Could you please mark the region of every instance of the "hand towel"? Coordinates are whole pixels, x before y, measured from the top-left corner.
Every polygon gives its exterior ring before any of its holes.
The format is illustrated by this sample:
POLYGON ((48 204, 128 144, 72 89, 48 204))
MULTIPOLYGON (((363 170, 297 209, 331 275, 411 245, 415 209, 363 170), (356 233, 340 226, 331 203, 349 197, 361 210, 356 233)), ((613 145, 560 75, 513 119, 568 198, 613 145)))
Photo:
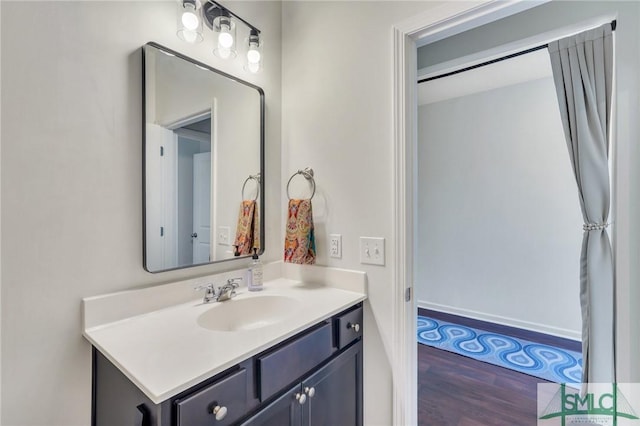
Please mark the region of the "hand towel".
POLYGON ((296 199, 290 199, 288 206, 288 214, 284 247, 284 261, 288 263, 305 264, 315 264, 316 252, 311 200, 309 199, 302 200, 296 199))
POLYGON ((246 255, 252 254, 254 249, 260 250, 260 227, 258 209, 257 204, 255 200, 245 200, 241 202, 238 218, 235 241, 234 243, 235 249, 235 256, 246 255))

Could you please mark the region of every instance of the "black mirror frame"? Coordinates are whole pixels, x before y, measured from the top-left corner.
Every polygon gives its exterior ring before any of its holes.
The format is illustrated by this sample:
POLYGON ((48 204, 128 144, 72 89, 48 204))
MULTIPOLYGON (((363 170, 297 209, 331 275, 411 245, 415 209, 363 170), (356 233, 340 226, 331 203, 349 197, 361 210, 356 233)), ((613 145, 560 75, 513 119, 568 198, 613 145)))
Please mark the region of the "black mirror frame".
POLYGON ((263 89, 253 84, 214 68, 154 42, 148 42, 141 48, 142 56, 142 210, 143 240, 143 266, 146 271, 152 273, 157 273, 208 265, 250 258, 250 255, 241 256, 225 259, 153 271, 147 269, 147 236, 146 215, 147 211, 146 202, 147 197, 146 184, 146 86, 145 46, 149 46, 160 50, 224 77, 247 86, 256 90, 260 96, 260 181, 259 185, 260 245, 259 255, 264 254, 265 234, 265 115, 265 97, 263 89))

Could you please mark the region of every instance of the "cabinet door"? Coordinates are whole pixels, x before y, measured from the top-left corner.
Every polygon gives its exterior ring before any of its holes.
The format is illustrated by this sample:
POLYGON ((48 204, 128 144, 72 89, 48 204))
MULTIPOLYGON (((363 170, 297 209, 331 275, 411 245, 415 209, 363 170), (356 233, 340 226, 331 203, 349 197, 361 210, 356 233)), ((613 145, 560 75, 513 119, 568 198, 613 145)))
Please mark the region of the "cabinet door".
POLYGON ((302 426, 324 426, 329 425, 352 426, 362 426, 362 341, 359 341, 307 379, 302 382, 302 390, 307 396, 307 402, 302 407, 303 413, 302 426))
POLYGON ((176 426, 206 426, 214 424, 220 426, 231 425, 242 417, 247 412, 247 371, 242 368, 237 371, 201 389, 175 401, 176 420, 176 426))
POLYGON ((307 399, 306 395, 301 399, 302 394, 299 384, 289 390, 283 395, 268 405, 253 416, 240 425, 243 426, 300 426, 301 410, 307 399))

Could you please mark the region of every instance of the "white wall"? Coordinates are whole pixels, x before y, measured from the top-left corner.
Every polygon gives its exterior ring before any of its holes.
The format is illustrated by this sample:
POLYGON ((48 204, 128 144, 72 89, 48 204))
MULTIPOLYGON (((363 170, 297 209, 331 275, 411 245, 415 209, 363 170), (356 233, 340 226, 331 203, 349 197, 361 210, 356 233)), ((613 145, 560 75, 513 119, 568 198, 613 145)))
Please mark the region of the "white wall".
POLYGON ((579 299, 579 255, 582 237, 580 205, 562 128, 553 81, 550 77, 420 106, 418 114, 418 214, 416 298, 419 306, 581 340, 581 321, 579 299))
POLYGON ((2 148, 1 179, 2 211, 2 284, 2 425, 78 426, 90 423, 90 346, 81 336, 80 301, 82 297, 172 281, 234 268, 235 262, 152 275, 142 268, 142 150, 141 45, 152 40, 263 87, 266 93, 267 193, 268 211, 275 212, 267 215, 267 261, 280 259, 280 123, 281 107, 280 2, 234 2, 232 9, 261 29, 265 37, 265 70, 252 77, 243 71, 241 60, 226 64, 211 54, 211 38, 196 46, 188 46, 175 36, 176 12, 174 2, 2 2, 1 6, 2 148))
MULTIPOLYGON (((1 162, 2 274, 2 425, 76 426, 89 424, 90 364, 89 346, 80 335, 80 297, 207 274, 231 265, 211 266, 151 276, 142 269, 140 46, 151 39, 233 74, 245 76, 239 61, 228 65, 210 55, 210 45, 186 46, 174 36, 175 7, 173 2, 1 2, 2 154, 1 162)), ((392 228, 391 25, 440 4, 435 2, 283 2, 233 2, 233 10, 261 28, 267 40, 263 73, 246 78, 265 88, 267 125, 267 261, 281 258, 283 209, 282 178, 304 165, 315 167, 319 189, 314 202, 319 240, 319 263, 367 270, 371 300, 367 303, 365 377, 366 425, 391 425, 391 375, 387 351, 390 336, 392 269, 390 252, 385 267, 360 266, 357 259, 357 239, 359 235, 390 236, 392 228), (343 233, 343 259, 330 261, 326 255, 326 233, 343 233), (280 63, 280 6, 285 20, 283 43, 287 53, 280 63), (281 75, 285 117, 281 120, 281 75)), ((599 4, 595 6, 608 10, 623 9, 618 31, 619 73, 620 104, 627 118, 619 127, 619 136, 638 141, 637 115, 638 29, 640 25, 637 3, 599 4)), ((625 207, 630 217, 640 217, 640 192, 630 182, 640 182, 640 146, 628 144, 625 157, 629 162, 621 191, 629 201, 625 207)), ((626 241, 633 259, 639 258, 640 223, 625 224, 630 231, 626 241)), ((640 265, 631 265, 627 258, 627 280, 638 283, 640 265)), ((639 337, 639 312, 624 317, 639 337)), ((640 291, 634 287, 628 306, 637 305, 640 291)), ((632 341, 633 354, 640 354, 640 342, 636 336, 632 341)), ((636 365, 636 379, 640 382, 640 365, 636 365)))
MULTIPOLYGON (((2 344, 2 317, 1 313, 2 299, 2 250, 2 244, 0 244, 0 425, 2 421, 2 395, 3 395, 1 383, 2 383, 2 368, 1 364, 2 344)), ((0 151, 1 153, 2 139, 1 135, 2 133, 2 125, 1 127, 2 119, 2 102, 0 102, 0 151)), ((2 225, 2 198, 0 195, 0 243, 2 240, 2 235, 1 231, 2 225)), ((2 81, 2 56, 0 53, 0 82, 2 81)), ((0 33, 0 51, 1 53, 2 39, 1 30, 0 33)), ((0 7, 0 23, 2 19, 2 7, 0 7)), ((1 88, 2 84, 0 83, 0 101, 2 98, 2 92, 1 88)), ((2 187, 1 172, 0 174, 0 188, 2 187)), ((1 163, 1 154, 0 156, 0 165, 1 163)))
POLYGON ((434 2, 376 2, 283 2, 283 181, 296 170, 307 166, 314 167, 318 189, 313 202, 319 264, 364 270, 368 273, 369 299, 365 310, 364 372, 365 425, 391 425, 392 387, 389 357, 392 327, 392 307, 390 301, 393 286, 392 243, 392 154, 392 25, 441 4, 434 2), (384 267, 359 264, 358 248, 360 236, 386 237, 386 263, 384 267), (330 233, 342 234, 343 251, 342 259, 329 258, 327 240, 330 233))
POLYGON ((637 77, 640 67, 640 3, 620 1, 553 1, 501 21, 478 28, 467 34, 462 34, 419 49, 418 68, 464 56, 471 53, 501 46, 513 41, 527 39, 541 33, 546 33, 569 27, 579 29, 581 24, 617 19, 617 28, 615 32, 615 60, 617 95, 616 103, 617 117, 615 125, 616 138, 615 205, 615 223, 612 229, 618 250, 615 254, 617 290, 618 331, 617 351, 618 381, 640 381, 640 365, 637 361, 640 355, 640 304, 640 261, 640 225, 635 218, 640 217, 640 191, 637 186, 640 179, 640 123, 637 119, 639 112, 639 82, 637 77))

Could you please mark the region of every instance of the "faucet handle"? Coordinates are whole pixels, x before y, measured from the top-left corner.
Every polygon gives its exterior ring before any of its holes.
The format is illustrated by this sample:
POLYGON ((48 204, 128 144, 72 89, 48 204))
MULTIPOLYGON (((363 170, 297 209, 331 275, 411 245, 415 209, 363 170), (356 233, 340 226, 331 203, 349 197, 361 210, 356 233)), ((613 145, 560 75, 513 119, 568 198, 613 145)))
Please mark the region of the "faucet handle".
POLYGON ((234 288, 234 289, 239 287, 239 281, 243 281, 242 280, 241 276, 236 278, 231 278, 227 279, 227 285, 233 286, 231 287, 234 288))
POLYGON ((210 284, 200 285, 193 288, 197 291, 201 290, 205 291, 203 298, 203 302, 206 303, 217 300, 219 294, 212 283, 208 283, 210 284))
POLYGON ((214 290, 214 284, 210 283, 202 285, 198 285, 192 288, 196 291, 205 290, 209 291, 210 290, 214 290))

